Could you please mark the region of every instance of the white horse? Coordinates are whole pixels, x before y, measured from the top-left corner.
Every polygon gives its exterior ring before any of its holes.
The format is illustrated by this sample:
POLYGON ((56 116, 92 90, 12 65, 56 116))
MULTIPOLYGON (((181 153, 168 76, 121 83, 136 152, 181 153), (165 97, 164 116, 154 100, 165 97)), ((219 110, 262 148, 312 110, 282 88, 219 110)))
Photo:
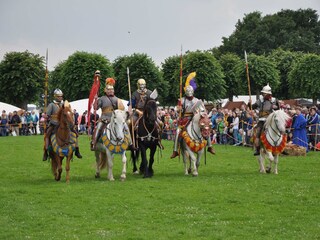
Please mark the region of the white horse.
POLYGON ((275 166, 274 173, 278 175, 278 160, 279 154, 283 151, 286 144, 287 137, 285 133, 286 127, 286 123, 290 118, 290 116, 282 110, 277 110, 270 114, 267 118, 262 131, 260 139, 262 147, 260 150, 260 155, 258 159, 259 164, 261 173, 271 172, 272 163, 273 161, 275 166), (264 160, 269 157, 269 166, 265 168, 264 165, 264 160))
POLYGON ((207 143, 206 139, 209 137, 210 138, 211 122, 201 101, 199 101, 200 106, 196 107, 193 118, 192 119, 187 126, 186 129, 181 132, 182 140, 181 138, 180 146, 184 164, 185 170, 185 175, 192 173, 193 176, 198 176, 198 168, 200 164, 200 160, 204 152, 207 143))
POLYGON ((121 181, 126 179, 126 166, 127 158, 125 153, 129 143, 130 135, 126 130, 125 125, 126 115, 125 111, 119 110, 115 110, 112 114, 111 119, 104 130, 101 137, 97 142, 95 154, 96 160, 96 172, 95 177, 100 179, 100 170, 108 166, 108 178, 110 181, 114 181, 114 178, 112 170, 113 166, 114 154, 121 154, 123 167, 122 168, 122 173, 120 177, 121 181))

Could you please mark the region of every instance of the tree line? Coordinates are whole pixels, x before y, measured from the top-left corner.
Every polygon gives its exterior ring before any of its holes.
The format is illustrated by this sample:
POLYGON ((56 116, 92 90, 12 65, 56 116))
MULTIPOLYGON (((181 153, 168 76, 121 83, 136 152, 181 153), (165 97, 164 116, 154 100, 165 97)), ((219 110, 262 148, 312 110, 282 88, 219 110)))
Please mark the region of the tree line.
MULTIPOLYGON (((273 95, 280 99, 287 99, 300 97, 312 98, 315 103, 320 97, 320 26, 319 17, 316 11, 311 9, 300 9, 296 11, 290 10, 282 10, 276 14, 263 16, 260 12, 248 13, 242 20, 237 22, 234 32, 227 38, 223 37, 223 44, 219 47, 201 51, 185 52, 182 57, 183 63, 183 79, 194 70, 197 74, 196 80, 198 87, 195 94, 199 98, 214 101, 224 98, 232 99, 233 96, 248 94, 248 89, 244 56, 244 50, 248 53, 248 62, 252 95, 258 94, 262 87, 268 83, 272 86, 273 95)), ((128 99, 127 67, 129 66, 132 91, 136 90, 136 81, 140 78, 144 78, 147 82, 147 87, 152 90, 156 88, 159 93, 159 100, 162 105, 175 105, 179 97, 180 56, 176 55, 166 58, 160 67, 155 64, 151 57, 145 54, 137 53, 127 56, 120 56, 112 62, 101 54, 78 51, 56 66, 49 74, 49 94, 56 88, 62 89, 66 98, 70 101, 87 98, 93 81, 93 74, 98 68, 101 72, 101 80, 100 97, 103 93, 106 77, 114 77, 117 81, 115 87, 116 95, 121 98, 128 99)), ((0 63, 0 101, 12 104, 25 109, 27 103, 33 102, 39 105, 43 104, 45 65, 44 57, 26 51, 24 52, 10 52, 5 54, 4 58, 0 63)))

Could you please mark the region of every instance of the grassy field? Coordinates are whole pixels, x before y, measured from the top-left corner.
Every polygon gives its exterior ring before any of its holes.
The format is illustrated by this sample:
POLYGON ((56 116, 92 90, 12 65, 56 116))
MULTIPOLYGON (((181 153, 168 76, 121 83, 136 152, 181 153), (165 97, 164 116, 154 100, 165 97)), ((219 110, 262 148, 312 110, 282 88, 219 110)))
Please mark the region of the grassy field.
POLYGON ((89 149, 89 139, 82 135, 79 140, 83 159, 75 159, 71 164, 71 180, 69 185, 65 183, 65 170, 59 183, 53 179, 49 162, 42 162, 42 136, 0 138, 0 174, 1 178, 0 193, 0 239, 320 239, 320 223, 319 219, 320 207, 320 152, 310 152, 307 157, 280 157, 279 175, 263 175, 258 172, 258 164, 250 148, 227 146, 215 146, 217 154, 214 156, 207 154, 207 163, 202 159, 198 177, 184 176, 182 159, 170 159, 172 143, 164 141, 165 151, 156 153, 155 174, 152 179, 144 179, 139 175, 132 175, 132 167, 129 161, 127 179, 124 183, 119 180, 121 166, 120 159, 116 158, 114 173, 116 182, 106 181, 107 172, 103 170, 101 179, 95 179, 95 162, 93 154, 89 149))

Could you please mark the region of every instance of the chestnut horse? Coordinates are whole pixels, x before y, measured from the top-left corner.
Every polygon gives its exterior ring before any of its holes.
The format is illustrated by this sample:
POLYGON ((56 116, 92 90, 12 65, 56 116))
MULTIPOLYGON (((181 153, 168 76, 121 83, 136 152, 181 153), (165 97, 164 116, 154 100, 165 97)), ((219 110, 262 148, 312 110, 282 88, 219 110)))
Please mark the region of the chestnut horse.
POLYGON ((59 124, 54 131, 50 138, 51 140, 51 145, 49 148, 49 155, 51 159, 51 165, 54 176, 56 181, 59 181, 61 179, 62 167, 62 161, 66 156, 66 182, 69 183, 70 179, 69 170, 70 172, 70 161, 73 157, 73 152, 75 151, 76 143, 76 134, 70 130, 74 128, 74 121, 73 112, 70 105, 68 101, 65 101, 63 105, 59 110, 57 116, 58 114, 58 120, 59 124))

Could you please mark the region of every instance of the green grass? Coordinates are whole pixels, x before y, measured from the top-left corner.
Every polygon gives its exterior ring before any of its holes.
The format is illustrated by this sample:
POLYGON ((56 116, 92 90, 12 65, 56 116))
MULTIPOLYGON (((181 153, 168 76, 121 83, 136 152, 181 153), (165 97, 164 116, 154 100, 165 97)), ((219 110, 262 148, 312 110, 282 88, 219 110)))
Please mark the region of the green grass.
POLYGON ((82 135, 79 140, 83 159, 76 159, 71 163, 70 184, 65 184, 65 169, 60 182, 54 180, 49 163, 41 161, 43 138, 39 136, 0 138, 0 174, 1 178, 0 193, 0 239, 319 239, 320 233, 320 183, 319 152, 310 152, 307 157, 280 157, 279 175, 269 174, 265 175, 258 173, 258 164, 250 148, 216 145, 216 156, 207 154, 206 166, 202 158, 198 177, 184 176, 182 159, 170 159, 172 142, 164 141, 165 151, 156 154, 156 161, 154 165, 155 175, 150 179, 144 179, 139 175, 132 175, 132 165, 128 162, 128 172, 126 181, 122 182, 119 180, 121 169, 120 159, 117 155, 114 170, 115 182, 106 181, 107 172, 103 170, 101 179, 95 179, 95 162, 93 153, 89 149, 89 139, 82 135))

